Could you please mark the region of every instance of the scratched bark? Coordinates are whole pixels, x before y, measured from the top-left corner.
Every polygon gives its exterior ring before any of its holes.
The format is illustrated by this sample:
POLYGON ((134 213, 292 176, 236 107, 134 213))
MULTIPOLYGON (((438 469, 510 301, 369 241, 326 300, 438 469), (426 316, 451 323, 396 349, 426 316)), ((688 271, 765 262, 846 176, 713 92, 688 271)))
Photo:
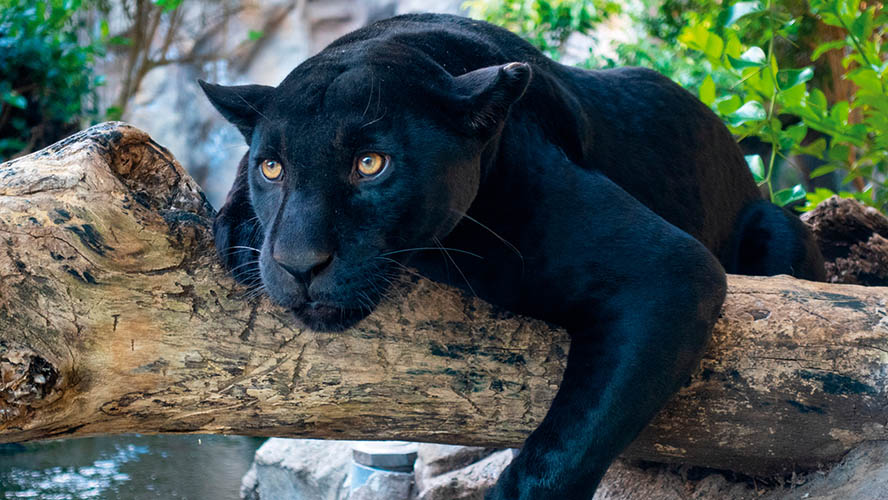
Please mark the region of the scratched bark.
MULTIPOLYGON (((262 298, 252 299, 223 272, 214 256, 210 232, 211 209, 196 186, 170 154, 141 131, 121 123, 101 124, 40 152, 0 166, 0 442, 119 433, 209 433, 361 439, 399 439, 493 446, 518 446, 543 417, 560 381, 568 345, 566 333, 543 323, 512 315, 420 278, 351 331, 324 335, 299 329, 285 312, 262 298)), ((727 302, 710 348, 698 372, 624 455, 628 457, 694 464, 760 474, 797 470, 833 461, 863 440, 887 439, 888 288, 808 283, 785 277, 757 278, 730 276, 727 302)))

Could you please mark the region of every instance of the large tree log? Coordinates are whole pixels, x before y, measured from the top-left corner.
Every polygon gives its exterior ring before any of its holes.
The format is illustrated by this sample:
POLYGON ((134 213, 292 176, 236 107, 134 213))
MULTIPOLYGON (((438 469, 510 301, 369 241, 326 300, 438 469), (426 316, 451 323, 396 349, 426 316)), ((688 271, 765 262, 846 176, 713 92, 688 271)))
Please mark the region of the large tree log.
MULTIPOLYGON (((169 154, 139 130, 120 124, 103 124, 30 156, 0 166, 0 442, 118 433, 217 433, 335 438, 387 438, 494 446, 517 446, 540 421, 559 383, 568 347, 567 334, 548 325, 495 310, 483 302, 419 278, 354 329, 340 334, 320 334, 298 328, 287 313, 261 297, 251 298, 224 273, 215 259, 209 228, 213 211, 195 184, 169 154)), ((887 438, 888 288, 820 284, 779 277, 765 279, 730 276, 727 302, 700 370, 624 455, 629 457, 680 462, 762 474, 815 466, 835 459, 861 441, 887 438)))

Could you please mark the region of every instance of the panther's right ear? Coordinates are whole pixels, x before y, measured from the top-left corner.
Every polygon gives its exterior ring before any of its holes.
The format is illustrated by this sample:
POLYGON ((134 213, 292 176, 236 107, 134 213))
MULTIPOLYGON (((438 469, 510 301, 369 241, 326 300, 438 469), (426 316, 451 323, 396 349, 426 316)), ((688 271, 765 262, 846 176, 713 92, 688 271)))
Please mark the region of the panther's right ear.
POLYGON ((211 103, 225 119, 237 127, 249 144, 251 140, 252 132, 261 114, 260 110, 265 100, 271 93, 274 87, 258 85, 225 86, 208 83, 202 80, 197 81, 211 103))
POLYGON ((459 76, 453 79, 453 89, 457 98, 458 108, 463 108, 466 123, 471 130, 484 134, 493 131, 505 120, 511 106, 522 97, 529 85, 532 75, 531 67, 528 63, 513 62, 508 64, 481 68, 459 76))

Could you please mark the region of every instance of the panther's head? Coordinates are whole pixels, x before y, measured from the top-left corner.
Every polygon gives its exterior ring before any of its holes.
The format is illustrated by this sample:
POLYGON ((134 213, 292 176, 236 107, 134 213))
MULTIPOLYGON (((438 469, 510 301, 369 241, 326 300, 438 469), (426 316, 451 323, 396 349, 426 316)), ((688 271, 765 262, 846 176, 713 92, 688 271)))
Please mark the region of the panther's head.
POLYGON ((403 45, 385 44, 369 48, 328 50, 298 66, 278 87, 200 84, 215 108, 244 135, 249 148, 227 201, 215 223, 216 246, 224 262, 239 280, 262 287, 273 300, 290 309, 309 328, 326 331, 345 329, 364 317, 376 306, 410 252, 401 250, 429 247, 450 232, 473 201, 481 178, 482 151, 501 129, 511 105, 524 93, 530 79, 530 66, 520 63, 482 68, 454 77, 421 53, 403 45))

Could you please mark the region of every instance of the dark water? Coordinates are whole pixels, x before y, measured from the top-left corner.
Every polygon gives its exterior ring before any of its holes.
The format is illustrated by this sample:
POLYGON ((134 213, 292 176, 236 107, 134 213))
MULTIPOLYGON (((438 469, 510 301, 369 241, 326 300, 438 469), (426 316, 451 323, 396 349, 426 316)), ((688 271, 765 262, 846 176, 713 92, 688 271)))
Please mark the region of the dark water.
POLYGON ((120 436, 76 439, 17 445, 0 445, 0 499, 78 500, 83 499, 136 499, 238 500, 241 478, 250 466, 255 451, 265 438, 199 435, 151 436, 129 435, 120 436))

